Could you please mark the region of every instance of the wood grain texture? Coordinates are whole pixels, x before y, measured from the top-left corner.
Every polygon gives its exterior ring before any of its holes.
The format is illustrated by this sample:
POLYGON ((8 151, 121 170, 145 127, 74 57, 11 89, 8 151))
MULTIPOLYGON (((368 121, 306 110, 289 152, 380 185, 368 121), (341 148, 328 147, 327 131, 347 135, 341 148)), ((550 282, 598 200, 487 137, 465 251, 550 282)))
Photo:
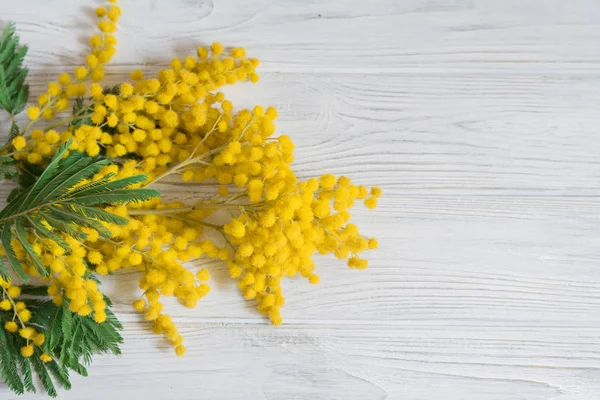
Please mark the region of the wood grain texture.
MULTIPOLYGON (((152 337, 129 306, 135 295, 136 277, 130 273, 108 278, 105 284, 126 327, 124 357, 100 357, 90 369, 90 378, 75 378, 73 391, 60 393, 61 399, 346 399, 587 400, 600 398, 600 145, 598 137, 600 122, 600 3, 594 0, 402 0, 338 0, 320 1, 288 0, 122 0, 124 14, 119 33, 120 45, 107 79, 115 83, 136 67, 155 72, 173 56, 183 56, 216 39, 227 45, 243 45, 261 60, 262 81, 256 86, 238 85, 226 90, 236 105, 273 104, 280 110, 279 130, 292 136, 297 145, 296 170, 304 178, 327 171, 347 175, 360 183, 382 185, 385 194, 375 212, 358 209, 354 215, 363 232, 380 238, 381 248, 372 254, 369 271, 351 271, 330 257, 317 262, 322 281, 317 287, 300 280, 287 282, 283 327, 271 327, 237 293, 220 263, 197 263, 189 268, 208 267, 214 275, 213 290, 197 310, 187 310, 173 303, 167 306, 184 332, 189 355, 179 360, 160 339, 152 337)), ((0 4, 0 19, 16 21, 23 40, 30 44, 31 83, 35 95, 66 65, 71 68, 82 61, 95 2, 26 0, 0 4)), ((164 191, 193 194, 192 188, 163 184, 164 191)), ((0 385, 0 398, 17 398, 0 385)), ((9 188, 0 184, 1 197, 9 188)))

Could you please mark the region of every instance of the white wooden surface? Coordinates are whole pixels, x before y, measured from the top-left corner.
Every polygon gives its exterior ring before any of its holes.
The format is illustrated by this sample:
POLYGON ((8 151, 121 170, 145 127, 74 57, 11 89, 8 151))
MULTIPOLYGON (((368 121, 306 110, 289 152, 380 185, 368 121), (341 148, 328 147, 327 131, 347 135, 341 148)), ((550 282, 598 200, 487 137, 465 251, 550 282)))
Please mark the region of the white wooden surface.
MULTIPOLYGON (((129 305, 134 298, 135 276, 125 276, 106 284, 126 325, 124 356, 97 358, 88 378, 75 378, 73 391, 60 393, 60 399, 299 399, 592 400, 600 397, 600 3, 596 0, 170 0, 124 0, 118 53, 109 78, 115 82, 135 66, 154 71, 175 55, 187 55, 199 44, 219 40, 228 45, 243 45, 262 60, 260 85, 235 87, 228 91, 238 105, 271 104, 280 108, 279 129, 291 135, 297 143, 297 171, 304 178, 326 171, 348 175, 360 183, 381 185, 385 193, 376 212, 357 210, 355 217, 364 232, 378 236, 382 247, 372 255, 371 269, 352 272, 329 257, 317 260, 323 283, 314 288, 303 281, 288 282, 284 326, 270 327, 237 293, 221 265, 213 263, 213 291, 197 310, 170 307, 186 336, 188 355, 181 360, 159 339, 149 334, 129 305)), ((23 40, 31 45, 28 62, 33 68, 32 82, 36 93, 64 66, 81 62, 95 3, 72 0, 3 0, 0 4, 0 19, 17 21, 23 40)), ((0 386, 0 399, 16 398, 4 386, 0 386)))

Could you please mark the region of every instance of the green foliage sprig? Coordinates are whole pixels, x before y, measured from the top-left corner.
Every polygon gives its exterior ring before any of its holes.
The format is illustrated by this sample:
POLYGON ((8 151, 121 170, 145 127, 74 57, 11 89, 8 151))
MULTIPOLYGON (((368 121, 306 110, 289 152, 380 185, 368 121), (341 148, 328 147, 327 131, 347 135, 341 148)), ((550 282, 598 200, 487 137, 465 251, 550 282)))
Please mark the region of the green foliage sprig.
MULTIPOLYGON (((119 332, 122 326, 112 312, 107 308, 107 320, 100 325, 89 316, 84 317, 71 312, 67 299, 59 307, 47 298, 47 286, 21 286, 23 301, 33 313, 31 324, 46 337, 46 342, 36 349, 33 357, 23 357, 19 351, 26 343, 26 339, 0 329, 0 376, 12 391, 22 395, 25 391, 35 393, 36 389, 33 382, 34 375, 38 377, 46 393, 53 397, 57 395, 53 379, 66 389, 71 387, 69 370, 87 377, 86 365, 90 364, 94 354, 109 353, 116 355, 122 354, 119 347, 123 340, 119 332), (42 351, 52 356, 53 360, 48 362, 41 362, 40 357, 42 351)), ((12 313, 0 310, 0 324, 12 320, 12 313)), ((110 299, 105 298, 110 307, 110 299)))
MULTIPOLYGON (((8 204, 0 212, 0 245, 3 255, 0 259, 0 283, 10 281, 15 276, 24 282, 30 282, 23 266, 32 265, 40 276, 47 277, 51 274, 30 242, 32 236, 37 240, 54 242, 68 254, 72 251, 64 237, 68 235, 82 242, 88 236, 82 229, 91 228, 107 239, 112 235, 104 223, 126 225, 128 220, 105 210, 105 206, 144 201, 161 195, 157 190, 130 187, 146 180, 145 174, 118 179, 112 174, 105 175, 100 179, 92 179, 102 168, 116 161, 103 157, 90 157, 83 153, 69 150, 72 144, 71 139, 60 147, 44 167, 15 161, 11 153, 0 155, 0 180, 15 179, 17 186, 8 197, 8 204), (15 239, 25 251, 25 258, 18 256, 14 247, 15 239)), ((113 303, 104 295, 106 321, 97 323, 91 315, 83 316, 71 311, 66 296, 60 305, 52 301, 46 285, 22 285, 18 297, 10 298, 11 309, 0 308, 0 377, 14 393, 35 392, 34 377, 38 378, 45 392, 54 398, 57 394, 55 382, 68 390, 71 386, 69 374, 73 372, 85 376, 94 354, 107 353, 121 355, 120 344, 124 341, 119 333, 122 326, 110 309, 113 303), (22 349, 31 342, 18 334, 5 330, 5 323, 14 323, 18 303, 32 314, 26 325, 45 337, 45 341, 34 348, 32 356, 24 356, 22 349), (42 355, 52 358, 44 363, 42 355)), ((28 46, 20 46, 14 23, 7 23, 0 38, 0 107, 10 115, 11 127, 7 143, 1 150, 11 150, 11 140, 20 133, 15 117, 25 108, 30 88, 25 82, 28 72, 23 63, 28 46)), ((83 115, 83 100, 74 103, 72 124, 74 128, 90 120, 83 115)), ((87 273, 85 279, 99 283, 92 274, 87 273)), ((2 288, 6 302, 7 291, 2 288)))

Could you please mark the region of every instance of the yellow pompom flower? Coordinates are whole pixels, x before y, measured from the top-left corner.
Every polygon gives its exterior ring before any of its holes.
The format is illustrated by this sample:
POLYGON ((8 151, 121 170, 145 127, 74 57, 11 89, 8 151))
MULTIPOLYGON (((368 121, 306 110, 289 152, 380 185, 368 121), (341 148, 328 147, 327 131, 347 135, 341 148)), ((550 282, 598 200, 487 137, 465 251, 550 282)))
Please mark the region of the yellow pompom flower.
POLYGON ((138 265, 142 263, 143 259, 141 254, 136 252, 135 253, 131 253, 128 257, 129 262, 133 265, 138 265))
POLYGON ((71 81, 71 76, 67 73, 63 73, 59 76, 58 80, 60 84, 64 85, 68 85, 71 81))
POLYGON ((53 97, 55 97, 59 95, 61 91, 61 87, 60 87, 59 83, 55 82, 50 82, 48 85, 48 94, 53 97))
POLYGON ((176 112, 172 110, 168 110, 168 111, 164 113, 162 120, 166 126, 171 127, 176 127, 178 124, 178 116, 176 112))
POLYGON ((4 327, 7 331, 11 333, 15 333, 18 329, 18 326, 16 322, 13 321, 9 321, 5 323, 4 327))
POLYGON ((9 300, 5 299, 1 301, 0 302, 0 309, 7 311, 11 310, 12 308, 12 304, 9 300))
POLYGON ((97 57, 93 54, 91 54, 87 56, 86 61, 87 66, 91 69, 93 69, 97 67, 99 63, 99 61, 97 57))
POLYGON ((86 67, 82 66, 79 66, 75 68, 74 73, 75 78, 79 80, 84 80, 88 75, 88 70, 86 67))
POLYGON ((40 356, 40 360, 45 363, 52 361, 52 357, 46 353, 44 353, 40 356))
POLYGON ((106 321, 107 317, 106 313, 103 311, 98 311, 94 313, 94 321, 97 323, 102 323, 106 321))
POLYGON ((97 67, 92 70, 91 75, 91 80, 95 82, 101 81, 104 77, 104 71, 102 67, 102 65, 98 65, 97 67))
POLYGON ((37 153, 31 153, 27 155, 27 162, 31 164, 38 164, 42 161, 42 157, 41 154, 37 153))
POLYGON ((21 347, 20 352, 22 356, 27 357, 31 357, 34 353, 34 349, 33 345, 27 345, 23 347, 21 347))
POLYGON ((99 264, 103 261, 103 257, 101 253, 97 251, 91 251, 86 256, 89 262, 93 264, 99 264))
POLYGON ((119 89, 121 96, 126 97, 128 97, 132 95, 133 93, 133 87, 131 84, 127 83, 122 83, 119 87, 119 89))
POLYGON ((132 72, 131 71, 130 78, 134 81, 140 81, 144 79, 144 72, 139 69, 137 69, 132 72))
POLYGON ((34 120, 38 119, 41 113, 40 108, 35 106, 29 106, 27 112, 29 119, 34 120))
POLYGON ((174 247, 180 250, 184 250, 188 246, 188 242, 184 237, 180 236, 176 238, 174 242, 174 247))
POLYGON ((35 336, 36 332, 34 328, 28 327, 26 327, 19 330, 19 334, 22 338, 27 339, 31 339, 35 336))
POLYGON ((197 279, 204 282, 210 280, 210 275, 209 271, 203 268, 199 271, 198 271, 196 275, 197 279))
POLYGON ((7 292, 9 297, 14 298, 20 296, 21 292, 21 288, 18 286, 13 286, 9 288, 7 292))
POLYGON ((107 14, 108 18, 111 20, 116 22, 119 18, 121 14, 121 10, 120 7, 116 6, 111 6, 108 11, 107 14))
POLYGON ((134 309, 139 312, 143 312, 146 306, 146 304, 144 300, 142 299, 141 299, 134 301, 133 304, 134 309))
POLYGON ((98 155, 100 151, 100 148, 98 144, 94 141, 87 143, 85 150, 87 154, 91 157, 94 157, 98 155))
POLYGON ((119 105, 117 97, 113 94, 109 94, 104 97, 104 104, 108 107, 113 110, 117 110, 119 107, 119 105))
POLYGON ((375 209, 377 206, 377 198, 375 197, 368 197, 364 202, 365 206, 370 209, 375 209))
POLYGON ((368 242, 368 248, 372 250, 378 248, 378 243, 377 239, 373 238, 370 238, 368 242))
MULTIPOLYGON (((112 127, 116 127, 119 121, 119 119, 116 114, 113 113, 108 116, 107 121, 108 126, 112 127)), ((119 155, 124 155, 125 153, 121 154, 119 155)))
POLYGON ((233 237, 240 238, 244 236, 246 232, 246 230, 244 224, 239 221, 235 219, 233 219, 227 224, 226 224, 224 228, 227 233, 230 233, 233 237))
POLYGON ((224 49, 222 44, 218 42, 213 42, 211 46, 211 52, 212 50, 213 54, 218 55, 222 53, 224 49))
POLYGON ((45 335, 42 333, 38 333, 34 336, 33 341, 36 346, 41 346, 45 341, 45 335))
POLYGON ((101 86, 101 85, 94 83, 90 85, 89 90, 91 95, 96 99, 101 99, 103 95, 103 90, 101 86))
POLYGON ((175 352, 177 356, 183 356, 185 354, 186 350, 186 349, 183 345, 179 345, 175 348, 175 352))
POLYGON ((60 112, 65 111, 68 107, 69 103, 68 102, 68 98, 64 97, 61 97, 55 104, 56 110, 60 112))
POLYGON ((44 110, 42 114, 43 118, 48 120, 53 118, 55 114, 55 110, 52 108, 48 108, 44 110))
POLYGON ((231 52, 232 57, 237 58, 241 58, 245 57, 246 53, 245 49, 243 48, 233 48, 231 52))
POLYGON ((45 136, 45 140, 50 144, 55 144, 59 142, 60 140, 60 136, 57 132, 53 130, 49 130, 46 134, 45 136))
POLYGON ((11 142, 11 143, 15 150, 21 150, 25 147, 26 143, 26 141, 25 137, 21 136, 16 136, 11 142))
POLYGON ((136 129, 133 133, 133 139, 137 142, 143 142, 146 138, 146 131, 140 129, 136 129))

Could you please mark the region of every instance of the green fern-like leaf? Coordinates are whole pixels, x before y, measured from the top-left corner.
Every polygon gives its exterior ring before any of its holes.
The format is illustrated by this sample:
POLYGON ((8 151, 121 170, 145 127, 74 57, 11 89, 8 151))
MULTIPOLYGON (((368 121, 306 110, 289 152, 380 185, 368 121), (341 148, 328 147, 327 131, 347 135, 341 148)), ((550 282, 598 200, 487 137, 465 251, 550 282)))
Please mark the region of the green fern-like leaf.
POLYGON ((0 329, 0 374, 3 380, 10 389, 17 394, 24 394, 24 385, 17 371, 16 358, 16 354, 20 354, 19 349, 15 347, 9 335, 4 329, 0 329))
MULTIPOLYGON (((28 50, 27 46, 20 46, 18 36, 15 32, 15 24, 9 21, 6 25, 0 38, 0 107, 4 109, 12 116, 19 114, 25 107, 29 93, 29 86, 25 83, 28 73, 28 69, 23 66, 23 62, 28 50)), ((15 129, 17 124, 13 124, 9 141, 18 134, 18 129, 15 129)))
POLYGON ((70 382, 68 369, 63 365, 59 365, 54 359, 53 361, 46 363, 46 367, 55 380, 59 382, 64 389, 69 390, 71 389, 71 382, 70 382))
POLYGON ((19 367, 23 378, 24 387, 27 392, 34 393, 36 392, 35 387, 33 383, 33 377, 31 367, 29 360, 23 357, 19 357, 18 360, 19 367))
MULTIPOLYGON (((85 365, 89 365, 95 355, 105 353, 120 355, 120 344, 124 341, 117 330, 123 328, 109 308, 105 310, 108 319, 103 323, 99 324, 94 321, 92 316, 82 316, 72 313, 69 309, 68 298, 60 307, 50 301, 47 295, 47 286, 22 286, 22 296, 21 301, 25 302, 33 317, 29 322, 47 337, 41 348, 36 347, 34 355, 28 358, 21 356, 20 348, 28 342, 17 334, 12 334, 0 328, 0 378, 16 393, 35 392, 34 380, 38 381, 49 396, 56 397, 58 385, 68 390, 71 386, 69 370, 87 377, 85 365), (42 362, 40 358, 43 351, 54 359, 48 362, 42 362)), ((0 325, 3 326, 6 321, 12 320, 12 312, 0 310, 0 325)), ((110 300, 106 299, 106 303, 110 305, 110 300)))
POLYGON ((5 223, 2 230, 1 238, 2 246, 11 265, 16 274, 25 282, 29 281, 27 274, 25 274, 20 261, 17 257, 15 252, 12 246, 12 240, 13 236, 11 223, 5 223))
POLYGON ((41 381, 44 388, 49 396, 56 397, 57 395, 56 389, 52 380, 49 373, 44 364, 40 359, 42 352, 36 348, 35 353, 29 360, 41 381))
POLYGON ((68 308, 68 302, 63 300, 62 309, 62 322, 61 326, 62 328, 62 332, 65 337, 71 337, 74 329, 73 327, 74 325, 73 318, 72 314, 68 308))
POLYGON ((84 217, 89 217, 94 218, 101 221, 112 223, 118 225, 127 225, 129 221, 128 219, 111 213, 99 208, 80 205, 81 204, 68 203, 67 206, 69 210, 80 215, 84 217))
POLYGON ((54 206, 50 206, 49 211, 50 215, 56 219, 61 219, 65 221, 68 221, 75 225, 96 230, 101 236, 107 238, 111 236, 111 233, 109 229, 105 227, 102 223, 94 219, 83 216, 66 209, 60 207, 54 206))
MULTIPOLYGON (((66 155, 73 141, 68 141, 59 148, 46 168, 31 185, 15 194, 9 203, 0 213, 1 242, 11 266, 21 279, 28 280, 21 263, 26 261, 32 264, 42 276, 47 276, 49 272, 29 242, 29 232, 38 237, 51 240, 68 252, 71 250, 61 235, 68 235, 80 240, 85 240, 86 234, 82 232, 82 228, 92 228, 104 237, 110 237, 111 233, 104 223, 126 225, 129 220, 103 209, 108 205, 144 201, 160 195, 156 190, 130 187, 147 181, 145 174, 119 179, 110 174, 102 179, 77 186, 82 182, 90 179, 112 160, 93 158, 79 152, 71 152, 66 155), (11 245, 12 239, 17 239, 27 254, 27 260, 19 259, 11 245)), ((4 271, 0 265, 0 276, 4 271)))

